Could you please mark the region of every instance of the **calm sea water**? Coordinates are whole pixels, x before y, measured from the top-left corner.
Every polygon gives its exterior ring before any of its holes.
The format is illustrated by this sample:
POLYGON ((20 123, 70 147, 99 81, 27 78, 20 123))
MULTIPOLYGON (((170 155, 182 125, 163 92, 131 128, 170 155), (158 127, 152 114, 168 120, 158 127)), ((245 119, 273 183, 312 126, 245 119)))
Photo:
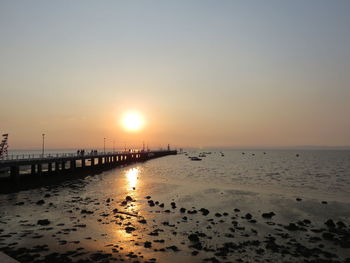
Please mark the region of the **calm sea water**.
MULTIPOLYGON (((142 166, 145 174, 152 175, 153 178, 185 182, 195 185, 202 184, 225 187, 236 187, 249 190, 264 191, 291 194, 302 194, 311 197, 326 197, 330 199, 341 201, 350 200, 350 150, 251 150, 247 151, 229 150, 223 151, 224 156, 220 155, 220 151, 213 151, 202 158, 202 161, 190 161, 187 156, 198 156, 201 151, 187 151, 188 155, 180 154, 177 156, 164 158, 152 161, 142 166)), ((10 151, 10 154, 18 155, 41 154, 40 150, 10 151)), ((46 150, 46 154, 63 153, 75 153, 75 150, 68 149, 66 150, 46 150)))
MULTIPOLYGON (((196 184, 219 185, 222 187, 235 187, 259 191, 264 191, 289 194, 302 194, 310 197, 323 198, 329 198, 340 201, 350 201, 350 151, 320 150, 314 151, 310 150, 298 151, 290 150, 282 151, 278 150, 262 151, 243 151, 233 151, 224 151, 224 157, 218 152, 212 152, 212 154, 208 154, 200 161, 191 161, 184 155, 180 155, 176 157, 159 160, 146 165, 149 173, 166 178, 169 180, 181 181, 185 181, 191 184, 196 184), (299 157, 295 156, 299 153, 299 157)), ((188 156, 198 156, 199 151, 188 152, 188 156)))

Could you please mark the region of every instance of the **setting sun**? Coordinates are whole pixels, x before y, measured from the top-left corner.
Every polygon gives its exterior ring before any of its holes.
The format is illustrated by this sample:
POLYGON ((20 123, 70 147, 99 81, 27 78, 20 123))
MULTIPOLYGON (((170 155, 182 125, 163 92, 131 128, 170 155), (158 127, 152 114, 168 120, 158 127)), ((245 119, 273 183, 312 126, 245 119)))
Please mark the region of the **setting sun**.
POLYGON ((137 131, 141 129, 143 125, 144 122, 143 119, 140 114, 134 112, 132 113, 128 113, 124 115, 122 122, 122 124, 125 129, 129 131, 137 131))

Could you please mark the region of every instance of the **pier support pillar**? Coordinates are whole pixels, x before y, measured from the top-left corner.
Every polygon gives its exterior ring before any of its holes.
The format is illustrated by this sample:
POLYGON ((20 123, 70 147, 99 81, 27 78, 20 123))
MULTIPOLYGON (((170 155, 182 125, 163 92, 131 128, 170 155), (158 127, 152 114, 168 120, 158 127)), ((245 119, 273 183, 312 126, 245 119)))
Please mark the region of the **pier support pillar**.
POLYGON ((76 161, 75 160, 71 160, 70 163, 70 169, 73 170, 76 168, 76 161))
POLYGON ((86 166, 84 157, 81 161, 81 165, 83 169, 85 166, 86 166))
POLYGON ((31 175, 35 175, 36 171, 36 167, 35 164, 32 164, 31 167, 31 175))
POLYGON ((42 174, 42 164, 39 163, 38 166, 38 174, 42 174))
POLYGON ((101 165, 102 165, 102 157, 99 157, 98 160, 98 164, 101 165))
POLYGON ((48 163, 48 172, 51 173, 52 171, 52 163, 48 163))
POLYGON ((10 175, 12 180, 17 184, 19 181, 19 167, 17 166, 12 166, 10 169, 10 175))
POLYGON ((95 163, 95 158, 91 158, 91 167, 94 167, 95 163))
POLYGON ((62 161, 61 166, 62 164, 61 170, 64 171, 65 170, 66 162, 64 161, 62 161))
POLYGON ((60 162, 55 162, 55 171, 59 171, 60 170, 59 163, 60 162))

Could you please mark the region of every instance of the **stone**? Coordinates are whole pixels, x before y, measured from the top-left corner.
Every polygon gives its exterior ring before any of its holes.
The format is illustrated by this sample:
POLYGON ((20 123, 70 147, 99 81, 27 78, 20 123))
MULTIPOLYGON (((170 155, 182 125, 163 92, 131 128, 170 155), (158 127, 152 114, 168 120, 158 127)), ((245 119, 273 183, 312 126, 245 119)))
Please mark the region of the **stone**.
POLYGON ((199 242, 199 239, 198 235, 194 234, 190 234, 188 237, 188 239, 192 242, 199 242))
POLYGON ((41 219, 43 220, 38 220, 37 223, 39 225, 43 225, 41 226, 48 225, 50 224, 50 221, 47 219, 41 219))

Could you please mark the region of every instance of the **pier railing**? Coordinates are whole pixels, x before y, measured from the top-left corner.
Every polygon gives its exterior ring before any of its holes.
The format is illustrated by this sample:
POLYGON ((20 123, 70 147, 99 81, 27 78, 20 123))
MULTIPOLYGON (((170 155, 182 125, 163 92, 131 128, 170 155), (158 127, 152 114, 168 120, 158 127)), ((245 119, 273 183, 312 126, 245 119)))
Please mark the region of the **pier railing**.
POLYGON ((86 158, 95 156, 95 157, 114 154, 136 153, 140 153, 142 151, 135 151, 131 152, 127 151, 115 151, 113 152, 102 152, 90 153, 90 152, 82 154, 72 153, 58 153, 38 154, 12 154, 4 157, 0 159, 0 163, 2 161, 23 160, 27 160, 46 159, 54 158, 69 157, 86 157, 86 158))
POLYGON ((96 152, 88 152, 83 154, 79 153, 58 153, 36 154, 12 154, 4 157, 0 159, 0 164, 1 162, 12 161, 17 161, 15 160, 21 161, 40 160, 44 159, 61 158, 75 158, 73 157, 77 158, 84 157, 82 158, 96 157, 109 155, 124 154, 135 154, 139 153, 156 152, 162 152, 162 150, 156 151, 149 151, 135 150, 131 150, 133 151, 128 151, 96 152))

